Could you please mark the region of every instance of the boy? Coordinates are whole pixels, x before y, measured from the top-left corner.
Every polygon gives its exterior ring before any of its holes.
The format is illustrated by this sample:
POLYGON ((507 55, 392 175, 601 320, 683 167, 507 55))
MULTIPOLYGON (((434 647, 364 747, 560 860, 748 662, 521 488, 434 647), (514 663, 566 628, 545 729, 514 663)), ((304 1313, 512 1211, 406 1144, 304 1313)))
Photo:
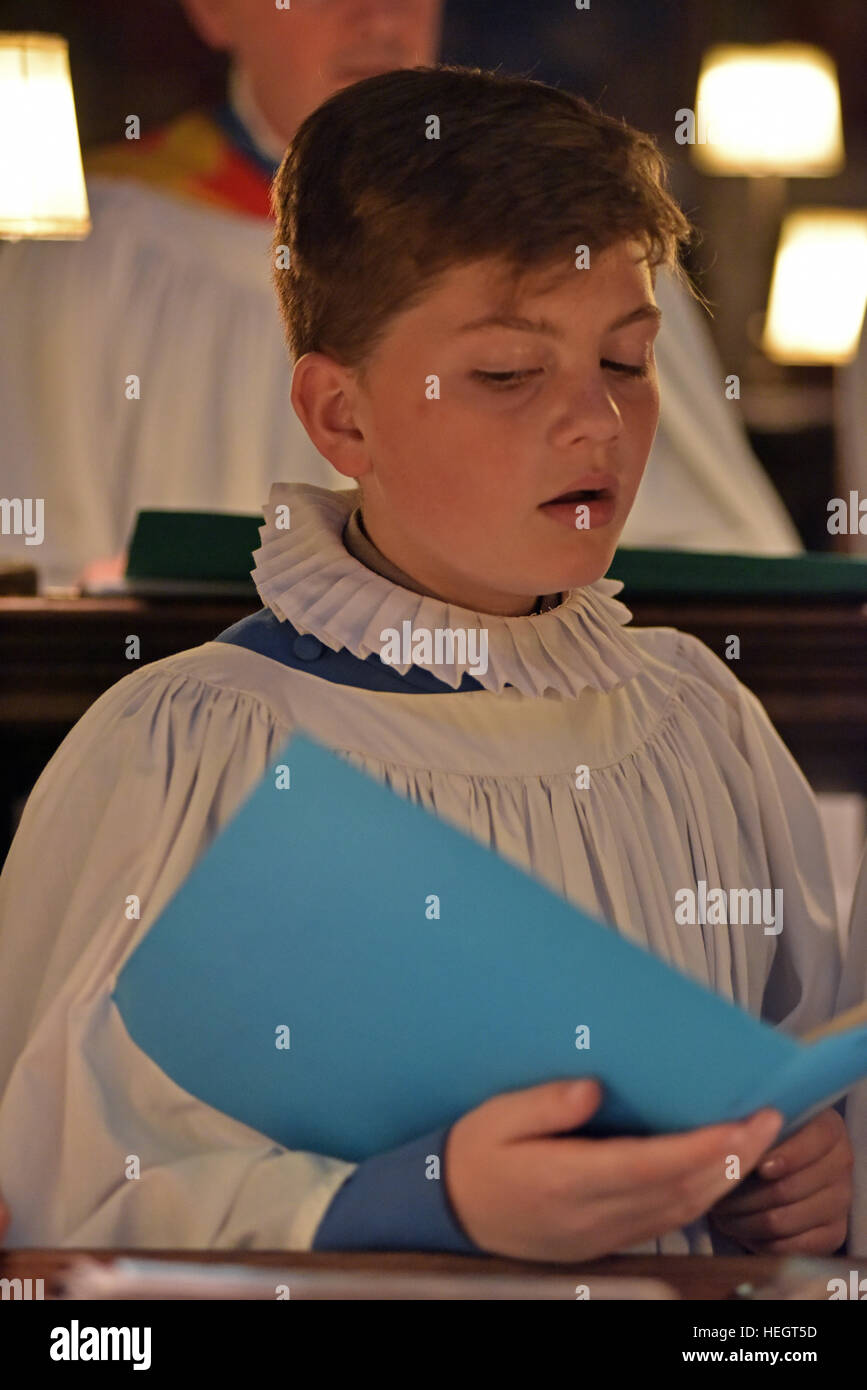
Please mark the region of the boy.
MULTIPOLYGON (((638 486, 656 423, 654 267, 672 260, 688 225, 663 187, 661 160, 649 139, 542 84, 445 68, 391 73, 338 93, 301 126, 277 183, 277 285, 294 354, 293 403, 314 443, 362 495, 275 484, 254 575, 265 609, 205 646, 147 667, 105 693, 60 748, 30 798, 0 886, 0 976, 17 981, 0 1080, 9 1079, 0 1113, 0 1164, 20 1243, 489 1250, 540 1259, 580 1259, 624 1248, 708 1252, 715 1247, 706 1215, 728 1192, 727 1155, 750 1173, 779 1131, 774 1111, 682 1135, 610 1140, 559 1137, 594 1113, 599 1087, 559 1081, 493 1098, 440 1131, 354 1168, 330 1156, 287 1151, 179 1090, 130 1040, 109 997, 116 973, 205 848, 299 726, 548 881, 552 886, 727 996, 796 1032, 828 1016, 838 975, 828 862, 811 793, 756 702, 702 645, 671 631, 633 633, 605 575, 638 486), (711 874, 725 884, 782 888, 789 926, 777 939, 748 928, 698 932, 673 921, 677 887, 711 874), (465 662, 385 666, 382 634, 406 620, 426 630, 472 627, 487 637, 487 667, 470 675, 465 662), (591 794, 574 791, 575 762, 590 766, 591 794), (443 1181, 425 1181, 429 1154, 443 1158, 443 1181)), ((758 1189, 758 1213, 719 1208, 719 1225, 749 1248, 834 1251, 845 1237, 851 1156, 838 1114, 828 1111, 777 1150, 798 1190, 758 1189)))

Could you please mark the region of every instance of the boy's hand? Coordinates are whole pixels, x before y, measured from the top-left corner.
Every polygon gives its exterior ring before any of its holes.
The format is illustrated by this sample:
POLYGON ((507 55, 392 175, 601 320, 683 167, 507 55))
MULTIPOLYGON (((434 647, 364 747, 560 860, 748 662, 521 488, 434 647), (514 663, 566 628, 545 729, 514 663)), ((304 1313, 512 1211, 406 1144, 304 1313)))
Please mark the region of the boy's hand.
POLYGON ((593 1080, 553 1082, 496 1096, 461 1117, 450 1129, 445 1150, 445 1181, 450 1200, 466 1232, 483 1250, 508 1256, 564 1262, 589 1259, 627 1248, 686 1225, 703 1215, 727 1191, 726 1159, 737 1153, 742 1173, 750 1171, 777 1135, 783 1119, 778 1111, 762 1110, 745 1122, 716 1125, 681 1134, 644 1138, 566 1138, 563 1134, 587 1122, 601 1102, 601 1087, 593 1080))
POLYGON ((2 1198, 2 1193, 0 1193, 0 1243, 2 1243, 10 1223, 10 1214, 2 1198))
POLYGON ((819 1255, 832 1254, 845 1242, 852 1191, 853 1156, 843 1120, 837 1111, 828 1108, 771 1151, 758 1167, 758 1175, 717 1204, 710 1215, 716 1227, 754 1253, 780 1254, 799 1253, 819 1255))

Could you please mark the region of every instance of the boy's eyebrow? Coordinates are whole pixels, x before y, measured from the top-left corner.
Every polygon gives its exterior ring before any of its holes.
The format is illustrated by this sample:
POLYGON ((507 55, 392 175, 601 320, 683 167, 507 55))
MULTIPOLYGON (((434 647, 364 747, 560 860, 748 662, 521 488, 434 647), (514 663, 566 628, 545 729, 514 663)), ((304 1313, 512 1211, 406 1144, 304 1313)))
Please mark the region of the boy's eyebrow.
MULTIPOLYGON (((556 338, 563 338, 563 333, 556 325, 545 319, 533 320, 521 316, 502 314, 492 314, 461 325, 457 332, 462 334, 490 327, 500 327, 535 333, 547 334, 556 338)), ((646 318, 660 320, 663 314, 658 306, 649 301, 638 306, 632 311, 611 323, 606 331, 611 332, 646 318)))

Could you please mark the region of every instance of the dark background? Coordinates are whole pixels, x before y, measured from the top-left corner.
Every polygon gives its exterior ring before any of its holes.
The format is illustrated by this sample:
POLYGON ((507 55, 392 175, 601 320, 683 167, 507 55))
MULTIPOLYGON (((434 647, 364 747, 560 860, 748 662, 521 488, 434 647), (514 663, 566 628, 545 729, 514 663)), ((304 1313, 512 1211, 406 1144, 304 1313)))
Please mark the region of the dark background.
MULTIPOLYGON (((504 69, 562 85, 600 103, 603 109, 651 132, 671 161, 671 184, 699 232, 688 265, 715 312, 711 325, 727 371, 738 371, 744 383, 742 400, 754 448, 781 491, 809 548, 827 548, 826 501, 836 487, 830 368, 771 368, 759 357, 742 314, 732 317, 739 261, 766 259, 769 253, 749 232, 754 226, 749 179, 709 178, 694 170, 686 148, 674 143, 675 111, 693 106, 701 53, 714 42, 806 41, 826 49, 838 65, 847 155, 846 170, 833 179, 790 179, 786 186, 786 204, 867 205, 867 0, 591 0, 591 10, 575 12, 573 0, 452 0, 447 5, 442 60, 504 69)), ((82 145, 121 139, 127 114, 138 114, 144 134, 190 106, 221 99, 226 60, 203 46, 190 29, 176 0, 0 0, 0 29, 53 31, 68 38, 82 145)))

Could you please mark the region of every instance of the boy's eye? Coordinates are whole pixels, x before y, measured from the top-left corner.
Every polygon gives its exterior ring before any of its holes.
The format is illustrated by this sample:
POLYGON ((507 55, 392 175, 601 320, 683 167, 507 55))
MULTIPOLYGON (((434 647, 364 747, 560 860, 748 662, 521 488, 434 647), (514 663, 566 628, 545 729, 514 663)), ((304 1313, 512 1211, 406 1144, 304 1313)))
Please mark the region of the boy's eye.
POLYGON ((639 378, 648 376, 649 363, 645 362, 637 366, 605 359, 602 359, 601 365, 607 368, 621 373, 628 376, 639 378))
MULTIPOLYGON (((477 369, 471 373, 472 377, 480 381, 494 390, 514 390, 533 377, 540 375, 544 369, 526 369, 497 372, 477 369)), ((633 378, 645 378, 649 372, 649 361, 638 365, 619 362, 602 358, 601 365, 605 368, 633 378)))
POLYGON ((511 371, 494 372, 475 370, 471 373, 472 377, 482 382, 495 390, 505 390, 514 389, 532 377, 539 375, 543 369, 524 369, 511 371))

